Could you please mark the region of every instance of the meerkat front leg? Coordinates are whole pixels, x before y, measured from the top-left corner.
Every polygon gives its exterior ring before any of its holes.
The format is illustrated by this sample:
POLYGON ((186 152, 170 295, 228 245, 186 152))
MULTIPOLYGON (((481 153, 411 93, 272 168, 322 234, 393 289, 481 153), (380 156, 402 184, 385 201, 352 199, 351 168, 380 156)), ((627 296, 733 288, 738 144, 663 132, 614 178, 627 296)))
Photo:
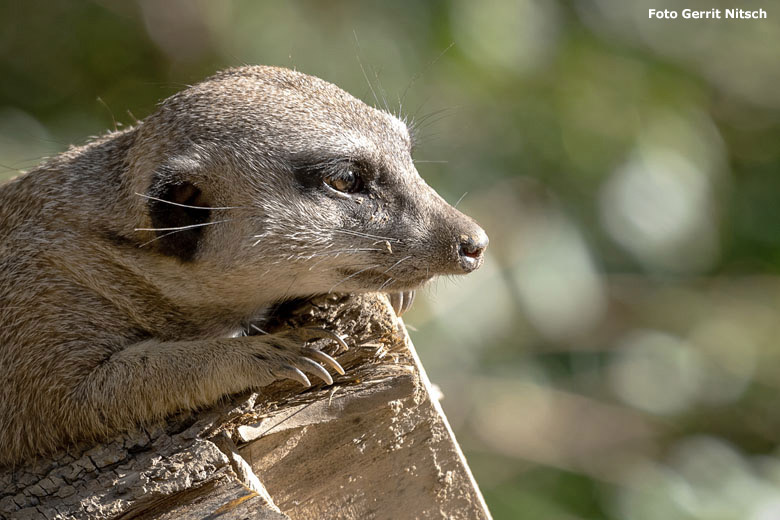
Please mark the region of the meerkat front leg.
POLYGON ((329 338, 347 347, 341 337, 322 329, 302 328, 267 335, 174 342, 148 340, 131 345, 117 352, 87 375, 76 388, 73 397, 74 408, 84 412, 85 428, 91 431, 119 428, 131 422, 144 422, 158 419, 176 411, 212 404, 225 395, 264 386, 281 379, 293 379, 308 387, 311 383, 305 373, 317 376, 327 384, 332 384, 333 380, 321 363, 343 375, 344 371, 340 364, 330 356, 310 346, 306 346, 305 341, 317 338, 329 338))

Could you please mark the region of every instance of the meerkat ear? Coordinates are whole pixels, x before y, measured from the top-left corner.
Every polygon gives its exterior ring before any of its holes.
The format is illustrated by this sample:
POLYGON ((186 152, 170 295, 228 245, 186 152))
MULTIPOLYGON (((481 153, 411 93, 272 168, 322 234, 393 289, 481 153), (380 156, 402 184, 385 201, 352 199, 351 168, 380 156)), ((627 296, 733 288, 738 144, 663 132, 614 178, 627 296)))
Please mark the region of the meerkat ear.
POLYGON ((171 179, 166 179, 152 187, 149 194, 155 198, 148 201, 151 220, 157 234, 156 247, 164 254, 176 257, 185 262, 190 261, 194 258, 200 246, 205 226, 211 218, 211 210, 209 202, 205 194, 196 186, 190 182, 171 179))

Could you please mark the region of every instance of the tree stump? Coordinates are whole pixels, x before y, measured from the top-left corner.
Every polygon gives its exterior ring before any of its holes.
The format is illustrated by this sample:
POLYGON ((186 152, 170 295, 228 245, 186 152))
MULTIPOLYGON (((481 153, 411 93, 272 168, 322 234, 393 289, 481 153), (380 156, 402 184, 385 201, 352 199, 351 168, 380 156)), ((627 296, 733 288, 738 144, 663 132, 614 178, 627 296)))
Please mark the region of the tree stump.
POLYGON ((333 386, 316 385, 304 390, 294 381, 279 382, 256 393, 235 396, 212 408, 171 417, 164 423, 122 434, 102 444, 76 446, 29 466, 0 471, 0 518, 179 519, 372 519, 450 518, 486 519, 490 516, 404 328, 383 295, 356 296, 325 296, 281 308, 269 329, 301 325, 325 327, 348 338, 349 350, 340 352, 337 345, 323 345, 323 351, 337 356, 347 375, 334 377, 333 386))

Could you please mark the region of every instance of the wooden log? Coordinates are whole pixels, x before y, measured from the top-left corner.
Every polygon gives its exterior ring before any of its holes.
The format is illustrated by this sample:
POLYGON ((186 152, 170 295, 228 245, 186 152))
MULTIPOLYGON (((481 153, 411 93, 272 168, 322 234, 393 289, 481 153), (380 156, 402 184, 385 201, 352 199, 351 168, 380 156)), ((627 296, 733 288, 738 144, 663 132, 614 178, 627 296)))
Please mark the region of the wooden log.
POLYGON ((347 336, 350 349, 340 353, 335 345, 322 348, 337 357, 347 371, 330 386, 315 386, 305 391, 295 382, 280 382, 255 393, 236 396, 221 405, 195 413, 183 413, 162 424, 126 433, 97 446, 80 445, 25 467, 0 472, 0 516, 5 518, 184 519, 285 519, 455 518, 482 519, 491 518, 401 321, 395 317, 385 295, 321 297, 308 302, 279 309, 279 317, 266 327, 321 326, 347 336))

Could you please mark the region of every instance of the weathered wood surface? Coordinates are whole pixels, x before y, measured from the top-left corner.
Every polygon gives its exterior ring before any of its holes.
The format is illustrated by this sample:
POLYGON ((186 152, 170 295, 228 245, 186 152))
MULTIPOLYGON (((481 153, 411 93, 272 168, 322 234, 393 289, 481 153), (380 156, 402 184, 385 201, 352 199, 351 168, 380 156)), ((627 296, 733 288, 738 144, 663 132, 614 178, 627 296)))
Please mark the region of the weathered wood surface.
POLYGON ((0 472, 0 514, 3 518, 186 519, 329 519, 489 518, 489 513, 460 452, 400 321, 396 319, 384 296, 324 297, 306 304, 281 310, 282 317, 269 327, 308 325, 325 326, 349 337, 350 350, 338 353, 332 345, 322 349, 336 356, 347 371, 329 387, 315 386, 305 391, 295 382, 282 382, 263 389, 262 393, 237 396, 218 407, 172 418, 167 423, 125 434, 97 446, 78 446, 28 467, 0 472))

